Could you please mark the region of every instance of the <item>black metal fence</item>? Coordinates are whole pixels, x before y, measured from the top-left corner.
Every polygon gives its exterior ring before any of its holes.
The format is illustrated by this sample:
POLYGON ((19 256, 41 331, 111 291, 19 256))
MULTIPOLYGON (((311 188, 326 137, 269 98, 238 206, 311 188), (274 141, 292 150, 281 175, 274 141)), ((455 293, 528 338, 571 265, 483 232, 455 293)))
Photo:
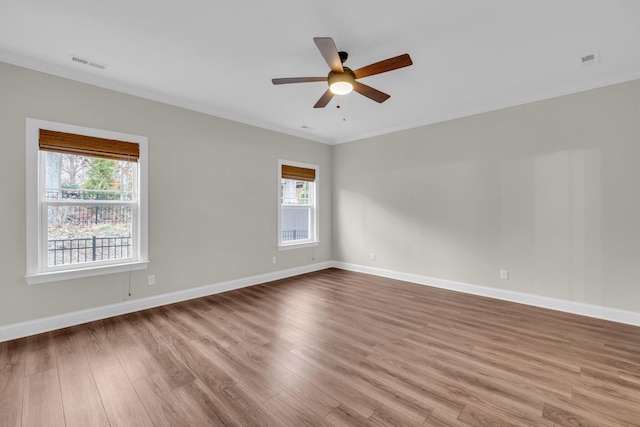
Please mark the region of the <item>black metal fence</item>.
POLYGON ((48 222, 50 226, 58 226, 56 227, 104 224, 127 224, 131 223, 132 217, 132 208, 129 206, 81 206, 66 205, 62 206, 49 206, 48 213, 48 222))
POLYGON ((57 199, 66 199, 89 200, 118 200, 127 201, 132 200, 132 195, 130 191, 126 192, 122 192, 98 190, 76 189, 64 189, 58 190, 46 189, 46 199, 50 200, 57 199))
POLYGON ((73 264, 95 261, 128 258, 131 256, 132 246, 131 237, 94 237, 89 238, 73 239, 57 239, 48 241, 48 265, 51 266, 73 264))
POLYGON ((282 241, 300 240, 309 238, 308 237, 308 230, 298 230, 295 229, 291 230, 283 230, 282 233, 282 241))

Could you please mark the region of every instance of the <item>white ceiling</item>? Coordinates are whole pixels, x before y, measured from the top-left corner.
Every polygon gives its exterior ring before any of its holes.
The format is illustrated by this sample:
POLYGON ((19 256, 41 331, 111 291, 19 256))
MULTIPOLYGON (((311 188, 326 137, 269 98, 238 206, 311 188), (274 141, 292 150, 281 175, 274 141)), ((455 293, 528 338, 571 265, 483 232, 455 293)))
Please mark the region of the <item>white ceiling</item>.
POLYGON ((223 1, 219 0, 0 0, 0 60, 238 121, 326 143, 339 143, 625 81, 640 78, 640 0, 347 0, 338 1, 270 0, 223 1), (327 88, 324 82, 272 86, 272 77, 327 76, 328 67, 311 39, 316 36, 331 36, 339 49, 350 53, 346 65, 354 69, 403 53, 409 53, 415 65, 360 80, 392 96, 381 105, 355 93, 333 99, 325 109, 311 108, 327 88), (70 61, 70 54, 108 65, 104 71, 70 61), (598 61, 588 66, 581 65, 580 57, 596 53, 598 61))

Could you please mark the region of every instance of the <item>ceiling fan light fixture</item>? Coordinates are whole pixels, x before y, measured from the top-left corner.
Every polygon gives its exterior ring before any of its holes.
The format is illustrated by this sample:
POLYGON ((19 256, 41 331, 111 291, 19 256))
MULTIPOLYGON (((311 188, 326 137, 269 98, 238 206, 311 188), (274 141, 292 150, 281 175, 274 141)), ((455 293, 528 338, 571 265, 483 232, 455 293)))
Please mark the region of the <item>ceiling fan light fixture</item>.
POLYGON ((348 68, 344 66, 344 72, 338 72, 330 71, 328 78, 328 82, 330 91, 335 95, 345 95, 349 93, 353 90, 353 85, 355 81, 355 76, 353 72, 348 68))
POLYGON ((353 90, 353 86, 351 83, 344 81, 338 81, 336 82, 331 84, 330 87, 331 92, 336 95, 345 95, 349 93, 353 90))

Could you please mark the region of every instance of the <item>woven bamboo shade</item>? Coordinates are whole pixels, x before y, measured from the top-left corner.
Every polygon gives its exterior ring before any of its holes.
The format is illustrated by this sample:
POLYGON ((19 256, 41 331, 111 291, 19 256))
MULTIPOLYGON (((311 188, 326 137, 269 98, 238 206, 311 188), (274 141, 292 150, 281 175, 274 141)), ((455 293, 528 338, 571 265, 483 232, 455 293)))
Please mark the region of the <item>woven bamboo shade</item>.
POLYGON ((40 129, 39 144, 39 149, 45 151, 51 151, 66 154, 70 154, 137 162, 139 158, 139 144, 130 142, 74 134, 63 132, 40 129))
POLYGON ((281 174, 283 179, 291 179, 295 180, 308 181, 312 182, 315 181, 315 169, 299 167, 292 166, 283 164, 281 174))

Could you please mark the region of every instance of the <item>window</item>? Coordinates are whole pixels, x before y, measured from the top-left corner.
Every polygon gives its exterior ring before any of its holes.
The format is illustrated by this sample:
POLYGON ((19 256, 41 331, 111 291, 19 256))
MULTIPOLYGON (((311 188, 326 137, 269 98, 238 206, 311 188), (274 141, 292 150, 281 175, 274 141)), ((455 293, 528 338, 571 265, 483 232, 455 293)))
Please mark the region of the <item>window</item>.
POLYGON ((279 161, 278 167, 279 171, 279 200, 278 223, 278 245, 281 249, 289 247, 300 247, 300 245, 316 245, 318 241, 317 222, 317 196, 318 166, 286 161, 279 161))
POLYGON ((27 282, 31 284, 147 268, 147 230, 146 175, 147 139, 143 137, 31 119, 27 120, 27 282))

